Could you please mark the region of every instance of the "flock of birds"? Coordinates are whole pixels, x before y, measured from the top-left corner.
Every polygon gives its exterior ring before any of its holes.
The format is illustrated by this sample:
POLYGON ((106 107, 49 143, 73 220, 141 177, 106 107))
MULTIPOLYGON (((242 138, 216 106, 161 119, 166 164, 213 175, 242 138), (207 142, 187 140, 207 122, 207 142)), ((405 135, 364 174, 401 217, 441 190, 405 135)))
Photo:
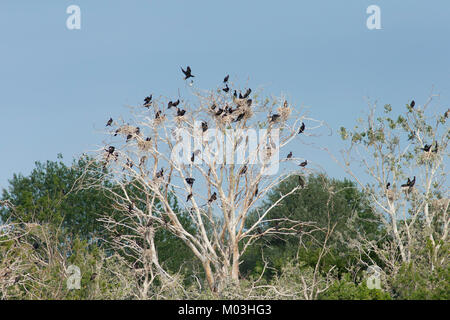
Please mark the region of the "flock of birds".
MULTIPOLYGON (((238 122, 244 119, 246 115, 246 111, 245 107, 250 108, 254 102, 250 97, 252 91, 249 87, 244 93, 234 90, 232 94, 233 101, 238 105, 234 109, 227 105, 223 108, 219 107, 214 103, 210 108, 210 112, 216 117, 234 116, 232 122, 238 122)), ((176 108, 176 117, 181 117, 185 115, 187 111, 179 107, 181 101, 178 99, 175 101, 169 101, 167 105, 167 109, 176 108)), ((117 161, 119 155, 114 146, 110 146, 105 149, 107 163, 111 156, 117 161)), ((185 179, 190 191, 185 201, 189 201, 193 195, 192 190, 195 180, 192 176, 185 179)), ((149 110, 153 103, 153 95, 151 94, 144 98, 144 102, 142 106, 149 110)), ((187 65, 186 69, 181 68, 185 80, 195 77, 192 73, 191 67, 187 65)), ((128 132, 126 136, 126 142, 128 142, 140 134, 140 128, 136 127, 134 132, 128 132)), ((269 125, 275 123, 280 119, 281 115, 277 113, 273 113, 268 116, 269 125)), ((229 78, 228 74, 223 80, 224 87, 222 89, 223 92, 230 93, 230 88, 228 84, 229 78)), ((215 191, 209 198, 207 204, 210 204, 218 199, 215 191)), ((302 122, 298 130, 298 134, 303 134, 306 128, 305 123, 302 122)), ((155 175, 157 179, 164 177, 164 170, 162 167, 155 175)), ((208 123, 204 121, 201 124, 202 133, 208 131, 208 123)), ((245 164, 239 171, 239 175, 244 175, 249 168, 245 164)), ((160 119, 163 115, 160 109, 155 111, 155 119, 160 119)), ((106 122, 106 127, 111 127, 115 121, 111 118, 106 122)), ((308 162, 306 160, 297 165, 303 168, 307 166, 308 162)), ((299 175, 299 183, 303 188, 305 183, 302 177, 299 175)), ((133 164, 131 160, 127 159, 126 166, 131 168, 133 164)), ((118 128, 113 135, 116 136, 121 132, 121 128, 118 128)), ((134 209, 132 202, 128 208, 131 213, 134 209)), ((196 153, 192 152, 191 161, 194 162, 196 153)), ((287 159, 291 159, 293 155, 292 151, 287 155, 287 159)), ((257 186, 254 192, 254 196, 259 195, 257 186)), ((288 107, 288 103, 286 100, 282 106, 288 107)), ((144 141, 151 141, 151 137, 147 137, 144 141)))

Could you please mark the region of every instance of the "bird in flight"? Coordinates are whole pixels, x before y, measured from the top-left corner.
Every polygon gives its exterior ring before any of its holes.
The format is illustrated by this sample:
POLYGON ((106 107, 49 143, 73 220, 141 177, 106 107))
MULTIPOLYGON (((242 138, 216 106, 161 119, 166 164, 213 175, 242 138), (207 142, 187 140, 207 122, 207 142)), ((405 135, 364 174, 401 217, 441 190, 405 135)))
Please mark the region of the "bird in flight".
POLYGON ((224 78, 223 82, 226 83, 227 83, 229 79, 229 75, 228 75, 224 78))
POLYGON ((113 121, 113 120, 114 119, 110 118, 107 123, 106 126, 111 126, 111 125, 113 121))
POLYGON ((185 71, 182 67, 181 69, 185 76, 184 80, 186 80, 191 77, 195 77, 195 76, 191 74, 191 70, 190 66, 187 66, 186 70, 185 71))
POLYGON ((298 165, 301 167, 305 167, 308 163, 306 159, 305 161, 304 161, 298 165))
POLYGON ((179 105, 180 101, 179 98, 178 100, 174 102, 170 101, 169 101, 168 105, 168 109, 170 109, 172 107, 177 107, 179 105))
POLYGON ((305 125, 302 121, 302 125, 300 126, 298 134, 300 134, 304 132, 305 128, 305 125))

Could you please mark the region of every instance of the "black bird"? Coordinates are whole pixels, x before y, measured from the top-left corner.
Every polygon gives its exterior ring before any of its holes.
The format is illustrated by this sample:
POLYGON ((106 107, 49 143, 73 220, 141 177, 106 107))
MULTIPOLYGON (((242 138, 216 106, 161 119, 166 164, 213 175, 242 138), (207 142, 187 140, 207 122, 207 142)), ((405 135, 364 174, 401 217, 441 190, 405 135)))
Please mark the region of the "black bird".
POLYGON ((207 122, 202 122, 201 124, 202 128, 202 132, 206 132, 208 130, 208 126, 207 122))
POLYGON ((257 186, 254 193, 254 197, 257 197, 259 191, 257 186))
POLYGON ((389 181, 386 186, 387 191, 388 190, 391 184, 390 183, 389 181))
POLYGON ((239 175, 242 175, 246 173, 247 171, 247 165, 244 165, 244 167, 242 167, 239 173, 239 175))
POLYGON ((216 105, 214 103, 211 107, 211 110, 215 110, 216 109, 216 105))
POLYGON ((151 137, 147 137, 146 140, 147 142, 151 141, 151 137))
POLYGON ((303 178, 301 178, 303 177, 299 175, 298 177, 299 185, 302 187, 300 188, 304 188, 305 184, 305 182, 303 178))
POLYGON ((305 125, 302 121, 302 125, 300 126, 298 134, 300 134, 304 132, 305 128, 305 125))
POLYGON ((109 154, 113 154, 115 150, 115 147, 114 146, 110 146, 107 151, 108 151, 109 154))
POLYGON ((134 208, 134 204, 132 201, 128 206, 128 210, 131 214, 133 212, 134 208))
POLYGON ((140 128, 138 127, 136 127, 135 132, 136 135, 139 135, 140 133, 140 128))
POLYGON ((269 121, 274 122, 281 116, 278 114, 273 114, 271 117, 271 120, 269 121))
POLYGON ((188 65, 186 69, 187 70, 183 70, 183 68, 181 68, 181 69, 185 76, 184 80, 186 80, 191 77, 195 77, 195 76, 191 74, 191 69, 188 65))
POLYGON ((177 109, 177 116, 184 116, 184 115, 186 112, 186 110, 181 109, 177 109))
POLYGON ((192 198, 193 194, 194 193, 190 193, 187 197, 186 202, 187 202, 192 198))
POLYGON ((239 95, 239 99, 243 99, 243 96, 240 91, 239 95))
POLYGON ((111 126, 111 125, 113 121, 113 120, 114 119, 110 118, 107 123, 106 126, 111 126))
POLYGON ((191 159, 191 162, 194 162, 195 158, 195 154, 193 151, 190 161, 191 159))
POLYGON ((223 82, 226 83, 227 83, 229 79, 229 75, 228 75, 224 78, 223 82))
POLYGON ((145 98, 144 101, 144 107, 150 108, 149 107, 150 103, 151 105, 152 97, 152 93, 151 95, 145 98))
POLYGON ((248 99, 247 101, 247 105, 249 108, 252 104, 252 99, 248 99))
POLYGON ((411 108, 414 108, 415 104, 415 102, 413 99, 410 104, 411 108))
POLYGON ((450 109, 448 109, 444 114, 444 118, 448 118, 450 115, 450 109))
POLYGON ((33 245, 33 247, 36 251, 40 246, 38 242, 34 242, 33 245))
POLYGON ((243 99, 247 98, 250 94, 252 91, 250 88, 249 89, 248 88, 246 92, 243 96, 243 99))
POLYGON ((431 147, 431 145, 425 144, 423 148, 420 149, 424 151, 426 152, 430 151, 431 147))
POLYGON ((160 118, 161 112, 162 111, 157 111, 155 115, 155 119, 156 119, 160 118))
POLYGON ((437 140, 435 144, 435 149, 431 151, 434 153, 437 153, 438 151, 438 145, 437 140))
POLYGON ((215 191, 211 196, 209 200, 208 199, 208 203, 210 203, 216 200, 217 199, 217 195, 215 191))
POLYGON ((241 120, 242 120, 245 115, 245 113, 240 113, 242 114, 238 114, 240 115, 233 121, 238 122, 241 120))
POLYGON ((221 108, 219 108, 217 112, 216 111, 215 115, 218 116, 222 114, 224 110, 221 108))
POLYGON ((118 136, 117 135, 121 130, 119 127, 115 132, 114 136, 118 136))
POLYGON ((305 167, 307 164, 307 160, 304 161, 298 165, 301 167, 305 167))
POLYGON ((293 154, 292 151, 288 153, 290 154, 287 155, 287 159, 288 159, 292 158, 293 154))
POLYGON ((409 187, 411 188, 415 185, 416 179, 415 175, 412 181, 410 181, 409 187))
POLYGON ((186 183, 192 187, 195 180, 195 178, 189 178, 191 177, 185 179, 185 181, 188 182, 186 183))
POLYGON ((228 93, 230 89, 229 88, 227 84, 226 83, 226 87, 222 89, 224 92, 228 93))
POLYGON ((237 93, 235 89, 233 94, 234 98, 237 98, 237 93))
POLYGON ((162 167, 161 170, 156 173, 156 178, 160 178, 163 177, 164 173, 164 169, 162 167))
POLYGON ((127 142, 133 137, 132 134, 128 134, 127 137, 126 142, 127 142))
POLYGON ((172 105, 172 106, 177 107, 179 105, 180 101, 178 98, 177 101, 173 102, 172 105))

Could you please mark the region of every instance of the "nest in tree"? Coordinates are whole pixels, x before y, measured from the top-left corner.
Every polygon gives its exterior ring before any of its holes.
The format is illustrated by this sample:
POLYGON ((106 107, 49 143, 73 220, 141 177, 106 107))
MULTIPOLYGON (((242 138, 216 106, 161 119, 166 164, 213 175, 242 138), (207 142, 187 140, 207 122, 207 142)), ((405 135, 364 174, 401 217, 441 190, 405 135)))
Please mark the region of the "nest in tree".
POLYGON ((292 111, 292 109, 288 106, 277 107, 277 111, 280 116, 280 120, 282 121, 286 121, 289 117, 292 111))
POLYGON ((149 151, 151 149, 152 145, 152 140, 148 141, 141 138, 139 139, 138 140, 138 148, 143 151, 149 151))

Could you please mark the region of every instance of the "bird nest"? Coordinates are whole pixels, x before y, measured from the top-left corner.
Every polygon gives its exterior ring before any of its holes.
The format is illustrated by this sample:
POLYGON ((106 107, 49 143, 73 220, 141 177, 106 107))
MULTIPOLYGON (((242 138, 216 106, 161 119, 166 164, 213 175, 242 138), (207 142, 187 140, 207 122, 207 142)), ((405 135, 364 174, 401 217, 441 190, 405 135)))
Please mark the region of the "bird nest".
POLYGON ((143 151, 149 151, 151 149, 152 145, 152 140, 148 141, 147 141, 143 139, 139 139, 137 145, 138 143, 138 148, 143 151))
POLYGON ((133 126, 129 125, 123 125, 117 130, 119 130, 118 133, 123 134, 121 135, 127 136, 131 134, 131 135, 135 135, 136 131, 137 128, 133 126))
POLYGON ((289 107, 286 107, 282 106, 284 107, 279 107, 278 106, 277 111, 280 116, 280 120, 285 121, 288 119, 292 111, 293 110, 289 107))

